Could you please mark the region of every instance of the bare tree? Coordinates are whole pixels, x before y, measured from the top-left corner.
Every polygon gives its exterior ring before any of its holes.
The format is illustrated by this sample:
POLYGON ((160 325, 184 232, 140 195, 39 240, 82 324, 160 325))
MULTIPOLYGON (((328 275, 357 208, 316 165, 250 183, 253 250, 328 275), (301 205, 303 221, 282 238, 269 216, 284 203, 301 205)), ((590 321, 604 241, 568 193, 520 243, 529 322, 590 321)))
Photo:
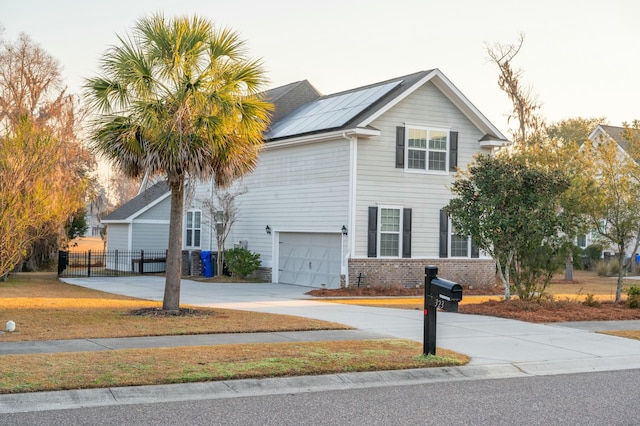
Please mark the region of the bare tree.
POLYGON ((522 70, 513 68, 512 61, 520 51, 524 42, 525 35, 521 33, 517 41, 512 44, 503 44, 485 45, 489 60, 497 65, 499 70, 498 85, 507 94, 513 105, 513 109, 507 120, 517 120, 518 128, 512 134, 515 143, 527 143, 544 128, 544 121, 538 114, 541 105, 532 93, 531 87, 522 85, 522 70))
POLYGON ((141 184, 139 180, 131 178, 126 175, 119 169, 115 169, 114 173, 109 180, 109 189, 111 200, 116 208, 127 202, 136 196, 140 189, 141 184))
POLYGON ((203 215, 210 221, 210 225, 215 230, 218 254, 217 259, 217 275, 221 276, 223 272, 225 243, 230 231, 238 216, 238 209, 235 203, 237 197, 246 193, 247 187, 240 187, 235 191, 224 190, 217 187, 212 192, 211 198, 201 201, 203 208, 203 215))

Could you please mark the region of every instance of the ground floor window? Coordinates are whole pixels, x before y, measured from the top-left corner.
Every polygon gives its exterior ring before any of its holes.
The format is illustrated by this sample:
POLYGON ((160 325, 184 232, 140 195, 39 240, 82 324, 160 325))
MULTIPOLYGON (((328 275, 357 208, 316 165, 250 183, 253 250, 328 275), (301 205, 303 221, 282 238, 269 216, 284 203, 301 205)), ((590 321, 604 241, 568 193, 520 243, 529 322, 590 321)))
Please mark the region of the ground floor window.
POLYGON ((368 257, 396 257, 411 258, 411 229, 412 209, 404 207, 392 206, 373 206, 368 209, 369 214, 368 221, 368 257))
POLYGON ((197 210, 191 210, 187 212, 186 223, 186 234, 185 243, 186 247, 201 247, 201 211, 197 210))
POLYGON ((381 257, 399 257, 401 236, 400 232, 401 226, 401 209, 397 208, 380 208, 380 223, 379 230, 380 249, 379 253, 381 257))

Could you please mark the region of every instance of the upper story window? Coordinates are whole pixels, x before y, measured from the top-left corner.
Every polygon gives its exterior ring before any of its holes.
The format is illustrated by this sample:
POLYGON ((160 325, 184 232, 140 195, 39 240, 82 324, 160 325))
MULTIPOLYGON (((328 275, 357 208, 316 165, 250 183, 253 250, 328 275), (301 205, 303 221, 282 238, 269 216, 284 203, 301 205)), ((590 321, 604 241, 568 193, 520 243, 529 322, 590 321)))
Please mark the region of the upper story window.
POLYGON ((457 167, 458 145, 458 133, 444 129, 413 126, 396 127, 396 167, 408 170, 445 173, 451 171, 455 171, 457 167))
POLYGON ((189 210, 186 215, 186 235, 185 242, 186 247, 200 247, 201 243, 201 211, 197 210, 189 210))
POLYGON ((408 128, 407 137, 407 168, 412 169, 435 171, 447 171, 447 166, 448 131, 434 130, 414 128, 408 128))

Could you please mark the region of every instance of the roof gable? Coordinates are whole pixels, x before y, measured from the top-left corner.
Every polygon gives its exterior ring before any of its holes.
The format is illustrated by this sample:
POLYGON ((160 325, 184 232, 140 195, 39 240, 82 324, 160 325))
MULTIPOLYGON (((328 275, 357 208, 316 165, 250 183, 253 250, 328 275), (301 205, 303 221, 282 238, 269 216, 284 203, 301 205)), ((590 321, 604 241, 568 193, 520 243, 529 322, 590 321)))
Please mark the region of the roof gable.
POLYGON ((162 180, 153 185, 103 218, 102 223, 117 222, 129 222, 155 205, 170 195, 170 190, 165 180, 162 180))
POLYGON ((589 139, 594 142, 601 138, 608 138, 613 140, 627 153, 629 149, 629 141, 624 137, 625 128, 621 127, 605 125, 598 125, 592 132, 589 136, 589 139))

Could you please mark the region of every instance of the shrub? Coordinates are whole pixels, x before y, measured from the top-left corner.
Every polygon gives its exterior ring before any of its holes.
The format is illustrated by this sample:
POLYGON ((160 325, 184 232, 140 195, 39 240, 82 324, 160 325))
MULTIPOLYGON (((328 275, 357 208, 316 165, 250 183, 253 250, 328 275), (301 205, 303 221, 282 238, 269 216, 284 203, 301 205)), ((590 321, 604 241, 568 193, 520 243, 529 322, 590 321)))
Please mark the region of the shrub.
POLYGON ((596 301, 594 294, 587 294, 584 302, 582 303, 586 306, 593 307, 598 307, 602 304, 597 300, 596 301))
POLYGON ((225 252, 225 261, 228 269, 233 276, 244 278, 252 274, 259 267, 261 263, 259 254, 250 251, 241 247, 235 247, 237 248, 230 249, 225 252))
POLYGON ((610 275, 610 271, 609 264, 603 260, 599 260, 594 264, 594 268, 598 276, 608 276, 610 275))
POLYGON ((625 290, 625 292, 628 296, 626 303, 626 305, 630 308, 636 309, 640 308, 640 287, 635 286, 631 286, 631 287, 625 290))
POLYGON ((587 247, 583 250, 584 260, 586 264, 586 269, 591 269, 602 257, 602 251, 603 249, 601 245, 597 244, 592 244, 587 247))
POLYGON ((610 275, 617 276, 620 270, 620 266, 617 258, 613 258, 609 261, 609 265, 610 275))

